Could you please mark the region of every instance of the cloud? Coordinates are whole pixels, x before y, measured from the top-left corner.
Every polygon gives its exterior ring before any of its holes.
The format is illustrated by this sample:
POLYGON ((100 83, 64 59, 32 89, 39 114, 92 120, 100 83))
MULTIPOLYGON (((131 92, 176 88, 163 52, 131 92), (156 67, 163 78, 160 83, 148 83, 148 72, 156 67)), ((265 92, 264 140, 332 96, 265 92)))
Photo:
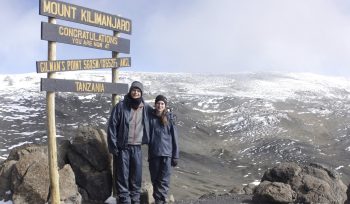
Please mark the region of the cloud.
MULTIPOLYGON (((193 0, 189 1, 135 0, 121 1, 117 0, 112 3, 106 0, 96 1, 74 0, 69 2, 113 14, 119 14, 133 21, 133 32, 131 36, 127 35, 121 36, 131 40, 132 70, 139 71, 188 72, 225 72, 266 71, 309 72, 338 75, 350 75, 350 61, 348 55, 350 51, 350 4, 340 0, 288 0, 284 1, 276 0, 193 0)), ((10 72, 28 72, 35 71, 35 60, 46 60, 47 45, 45 41, 40 40, 40 22, 48 19, 38 14, 38 2, 13 0, 3 2, 0 23, 8 32, 1 32, 2 45, 0 49, 0 69, 1 73, 10 72)), ((111 52, 69 45, 57 44, 57 59, 93 58, 98 57, 111 57, 111 52)), ((111 31, 59 21, 59 24, 82 28, 98 32, 111 33, 111 31)))
POLYGON ((0 64, 0 68, 1 72, 20 72, 25 66, 27 70, 35 71, 35 57, 38 56, 41 51, 40 44, 40 17, 37 15, 38 11, 34 8, 25 7, 23 2, 14 0, 15 1, 6 1, 2 2, 2 9, 0 23, 2 30, 0 37, 2 39, 1 43, 0 54, 1 59, 0 64), (32 66, 32 69, 28 68, 32 66))
POLYGON ((145 64, 162 69, 175 71, 214 72, 261 71, 277 70, 282 71, 303 71, 325 73, 330 73, 346 71, 350 64, 350 58, 346 56, 350 52, 349 33, 349 16, 343 13, 333 1, 321 0, 311 0, 307 1, 297 0, 289 1, 267 0, 262 1, 256 0, 238 1, 224 0, 218 1, 202 0, 183 8, 182 12, 174 13, 164 10, 159 10, 147 19, 143 35, 143 52, 146 56, 145 64))

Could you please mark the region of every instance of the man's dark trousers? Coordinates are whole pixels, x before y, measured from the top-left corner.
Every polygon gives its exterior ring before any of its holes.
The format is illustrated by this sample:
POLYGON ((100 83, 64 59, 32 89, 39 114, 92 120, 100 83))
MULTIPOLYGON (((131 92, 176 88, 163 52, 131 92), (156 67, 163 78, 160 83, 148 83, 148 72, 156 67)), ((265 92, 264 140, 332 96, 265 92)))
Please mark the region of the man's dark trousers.
POLYGON ((135 204, 140 203, 141 186, 142 176, 142 156, 141 145, 129 145, 123 149, 119 150, 118 155, 114 157, 114 166, 117 195, 118 204, 131 203, 135 204))

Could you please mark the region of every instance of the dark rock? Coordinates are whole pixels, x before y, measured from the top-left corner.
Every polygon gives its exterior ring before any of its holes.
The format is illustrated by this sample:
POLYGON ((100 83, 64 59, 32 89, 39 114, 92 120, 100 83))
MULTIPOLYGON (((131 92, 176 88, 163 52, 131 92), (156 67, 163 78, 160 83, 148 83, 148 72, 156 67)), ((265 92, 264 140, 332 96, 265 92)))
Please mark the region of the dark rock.
POLYGON ((83 188, 78 187, 78 190, 80 194, 82 197, 82 198, 83 203, 90 203, 88 199, 89 197, 89 196, 86 190, 83 188))
POLYGON ((265 172, 263 177, 261 180, 261 181, 265 181, 266 180, 272 182, 279 182, 286 183, 289 181, 301 172, 302 169, 296 164, 294 163, 283 163, 265 172))
POLYGON ((253 201, 257 202, 268 203, 291 203, 295 201, 296 197, 296 192, 294 192, 289 184, 285 184, 280 182, 275 182, 263 181, 260 185, 256 187, 254 193, 253 197, 253 201))
POLYGON ((175 201, 175 203, 182 204, 240 204, 244 203, 248 204, 253 203, 258 203, 252 201, 252 195, 234 194, 227 193, 225 194, 219 195, 215 193, 209 193, 196 200, 181 200, 175 201))
POLYGON ((249 195, 253 194, 253 192, 256 186, 253 184, 249 184, 243 187, 244 194, 249 195))
POLYGON ((242 187, 238 186, 234 186, 229 192, 229 193, 236 194, 245 194, 245 193, 242 187))
POLYGON ((70 148, 70 141, 66 140, 62 140, 58 142, 57 147, 57 160, 58 164, 57 164, 59 169, 61 169, 68 163, 68 159, 67 154, 70 148))
MULTIPOLYGON (((57 146, 57 157, 59 170, 60 192, 61 203, 69 204, 86 203, 102 203, 111 195, 112 183, 111 165, 110 164, 111 157, 107 151, 106 135, 103 130, 96 130, 92 128, 82 128, 73 140, 72 144, 66 140, 60 141, 57 146)), ((0 170, 0 199, 12 199, 14 203, 33 203, 37 204, 49 202, 49 188, 50 184, 49 175, 47 146, 42 146, 30 144, 15 148, 10 153, 8 159, 1 163, 0 170)))
POLYGON ((310 167, 314 167, 316 169, 321 169, 327 172, 328 176, 335 179, 340 179, 340 177, 339 173, 331 169, 329 169, 331 168, 327 166, 322 164, 314 163, 310 163, 310 167))
POLYGON ((210 192, 210 193, 205 194, 199 197, 199 200, 204 200, 213 199, 219 196, 218 194, 214 192, 210 192))
POLYGON ((19 161, 22 156, 30 154, 35 152, 39 152, 47 154, 47 148, 44 146, 37 145, 31 144, 27 144, 20 146, 13 149, 12 150, 9 155, 7 159, 8 160, 12 160, 19 161))
POLYGON ((26 154, 22 155, 18 161, 14 166, 12 173, 12 181, 13 199, 12 197, 14 203, 35 203, 39 204, 42 203, 46 203, 49 193, 49 187, 50 183, 49 178, 48 159, 47 155, 40 151, 37 151, 30 154, 26 154))
MULTIPOLYGON (((20 146, 13 149, 10 153, 7 159, 8 160, 13 160, 18 161, 22 156, 30 154, 36 152, 41 152, 45 154, 48 154, 47 145, 46 145, 27 144, 20 146)), ((67 140, 62 140, 57 143, 57 160, 59 169, 64 167, 63 166, 67 163, 67 152, 70 146, 70 142, 67 140)))
POLYGON ((83 127, 79 129, 79 130, 77 135, 73 139, 71 146, 71 150, 72 150, 82 157, 85 161, 89 162, 90 166, 91 166, 98 171, 102 171, 110 166, 108 161, 109 155, 108 151, 106 147, 105 142, 102 138, 107 136, 102 135, 97 130, 90 127, 83 127))
POLYGON ((75 176, 73 171, 70 165, 66 164, 63 168, 59 170, 59 175, 60 181, 59 179, 60 197, 61 203, 68 204, 80 204, 82 199, 75 181, 75 176))
POLYGON ((112 186, 112 175, 109 160, 110 156, 107 149, 106 140, 105 141, 106 136, 103 131, 98 131, 89 127, 85 128, 81 128, 76 136, 72 139, 71 150, 67 153, 69 162, 75 174, 76 181, 80 188, 87 192, 83 194, 83 201, 97 201, 102 202, 106 200, 111 194, 112 186))
MULTIPOLYGON (((263 187, 267 189, 265 181, 269 181, 273 186, 277 182, 278 182, 290 185, 291 189, 296 193, 296 197, 295 202, 300 203, 343 203, 347 200, 347 196, 346 192, 347 188, 341 180, 338 173, 323 165, 318 164, 304 165, 298 165, 294 163, 284 163, 278 165, 270 170, 266 171, 262 179, 262 183, 256 188, 260 189, 263 187)), ((264 192, 256 190, 254 193, 254 197, 258 198, 262 196, 258 193, 264 192)), ((275 201, 279 198, 275 197, 271 197, 271 201, 275 201)))
POLYGON ((11 190, 11 185, 12 181, 11 180, 11 176, 14 165, 17 161, 11 160, 7 160, 1 164, 0 169, 0 200, 4 199, 7 200, 11 198, 5 193, 11 190))
POLYGON ((350 185, 349 183, 347 190, 347 198, 348 198, 346 202, 344 203, 346 204, 350 204, 350 185))

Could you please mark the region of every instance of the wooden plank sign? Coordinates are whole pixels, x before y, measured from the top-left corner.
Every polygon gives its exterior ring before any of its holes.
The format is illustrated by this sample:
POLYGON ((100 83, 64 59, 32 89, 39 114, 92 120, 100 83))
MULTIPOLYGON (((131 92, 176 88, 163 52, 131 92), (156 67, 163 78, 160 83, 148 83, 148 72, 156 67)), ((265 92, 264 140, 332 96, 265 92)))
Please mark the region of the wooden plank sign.
POLYGON ((113 51, 120 53, 124 53, 129 54, 130 52, 130 40, 118 37, 111 35, 102 34, 76 28, 42 22, 41 25, 41 39, 44 40, 64 43, 66 44, 70 44, 98 49, 113 51))
POLYGON ((122 33, 131 34, 132 24, 131 20, 114 15, 87 8, 55 0, 40 0, 39 9, 39 14, 42 15, 73 22, 79 23, 111 30, 117 31, 122 33))
POLYGON ((69 71, 78 71, 87 70, 100 69, 109 68, 126 67, 130 67, 131 65, 131 58, 129 57, 122 57, 120 58, 107 58, 85 59, 78 59, 66 60, 44 61, 37 61, 36 64, 37 73, 62 72, 69 71))
POLYGON ((47 78, 41 78, 41 91, 64 92, 68 92, 91 93, 103 93, 120 94, 124 94, 128 92, 128 84, 118 83, 114 83, 98 82, 90 81, 68 80, 61 79, 47 78))

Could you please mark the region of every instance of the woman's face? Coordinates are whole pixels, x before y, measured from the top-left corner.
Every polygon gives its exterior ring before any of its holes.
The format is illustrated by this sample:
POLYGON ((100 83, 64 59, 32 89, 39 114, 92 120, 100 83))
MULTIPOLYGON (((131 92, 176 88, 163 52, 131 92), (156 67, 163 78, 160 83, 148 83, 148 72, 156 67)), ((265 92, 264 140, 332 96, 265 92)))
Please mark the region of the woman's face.
POLYGON ((162 101, 158 101, 155 105, 155 107, 158 113, 159 112, 163 112, 165 109, 165 103, 162 101))

